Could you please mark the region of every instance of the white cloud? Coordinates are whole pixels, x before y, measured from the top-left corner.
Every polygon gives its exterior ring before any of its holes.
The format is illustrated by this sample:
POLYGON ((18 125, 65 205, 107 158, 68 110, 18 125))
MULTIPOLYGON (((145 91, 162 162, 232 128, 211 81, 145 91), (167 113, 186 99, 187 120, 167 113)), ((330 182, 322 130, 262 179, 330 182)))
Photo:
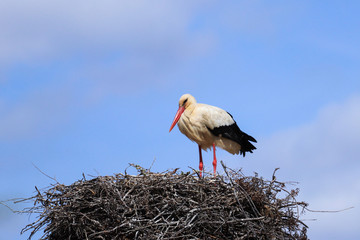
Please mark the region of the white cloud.
POLYGON ((343 165, 347 161, 352 161, 360 152, 358 146, 360 142, 360 111, 357 110, 360 108, 360 97, 353 97, 346 102, 341 104, 333 104, 320 111, 319 115, 312 123, 293 129, 279 133, 269 139, 265 140, 265 149, 263 154, 268 155, 276 156, 280 162, 297 168, 300 167, 293 164, 310 164, 315 167, 338 167, 343 165))
POLYGON ((157 84, 167 82, 168 73, 185 65, 192 59, 208 54, 215 44, 215 36, 210 31, 200 28, 195 30, 191 29, 191 25, 203 2, 199 1, 188 2, 159 0, 155 1, 108 0, 104 1, 74 1, 76 2, 38 0, 34 1, 22 1, 21 4, 6 0, 0 2, 0 28, 2 32, 0 36, 0 62, 2 67, 1 71, 6 72, 9 66, 23 63, 42 67, 44 63, 56 63, 50 68, 56 68, 58 62, 83 62, 68 74, 72 81, 87 81, 91 88, 90 96, 102 96, 110 92, 121 93, 128 92, 135 89, 144 89, 151 84, 157 84))
POLYGON ((42 0, 17 2, 4 0, 0 4, 0 25, 2 32, 0 39, 0 62, 5 63, 20 61, 27 61, 57 57, 75 52, 82 52, 96 54, 100 52, 113 51, 118 48, 128 51, 137 51, 143 53, 149 52, 153 54, 164 49, 181 53, 184 48, 193 39, 187 39, 187 28, 199 3, 184 3, 180 1, 132 1, 128 0, 118 1, 111 0, 90 2, 84 1, 67 2, 63 1, 46 1, 42 0))
POLYGON ((340 213, 308 213, 303 218, 317 218, 316 222, 305 222, 310 226, 309 235, 319 239, 324 239, 339 232, 344 233, 343 237, 347 239, 355 235, 360 236, 360 232, 357 226, 357 217, 360 213, 360 184, 359 177, 360 163, 359 159, 360 153, 360 96, 355 96, 342 103, 331 104, 320 111, 314 121, 299 127, 281 132, 261 141, 257 145, 258 149, 250 163, 254 169, 258 168, 259 172, 269 172, 276 167, 280 167, 279 176, 283 181, 294 180, 300 182, 301 195, 299 200, 304 200, 310 204, 309 208, 315 210, 339 210, 352 206, 356 208, 340 213))
MULTIPOLYGON (((0 2, 0 83, 11 85, 7 71, 13 66, 31 65, 40 70, 46 69, 47 72, 56 71, 61 73, 58 80, 42 84, 42 89, 29 90, 25 93, 27 97, 22 96, 14 102, 0 101, 0 140, 18 139, 45 131, 71 117, 71 106, 79 100, 78 94, 83 94, 85 99, 96 100, 110 93, 126 93, 165 82, 168 72, 186 63, 188 59, 206 54, 214 45, 213 34, 201 29, 194 31, 190 29, 190 25, 202 1, 191 2, 158 0, 154 1, 109 0, 101 1, 49 1, 41 0, 17 2, 6 0, 0 2), (66 69, 68 62, 76 62, 70 69, 66 69), (85 62, 77 65, 78 60, 85 62)), ((18 87, 16 82, 11 87, 18 87)))
POLYGON ((314 120, 301 126, 275 133, 271 136, 263 138, 258 138, 257 150, 239 161, 239 157, 230 157, 227 152, 223 154, 228 166, 236 168, 242 167, 245 174, 250 174, 255 171, 265 178, 270 179, 273 170, 278 167, 277 177, 279 181, 295 181, 300 183, 294 187, 300 187, 300 194, 297 199, 309 203, 309 209, 323 211, 335 211, 351 207, 355 208, 337 213, 314 213, 308 212, 301 217, 305 219, 318 219, 314 221, 304 221, 309 227, 308 234, 311 239, 358 239, 360 235, 357 219, 360 213, 360 182, 359 178, 360 166, 359 158, 360 154, 360 96, 354 96, 343 102, 330 104, 319 111, 314 120))

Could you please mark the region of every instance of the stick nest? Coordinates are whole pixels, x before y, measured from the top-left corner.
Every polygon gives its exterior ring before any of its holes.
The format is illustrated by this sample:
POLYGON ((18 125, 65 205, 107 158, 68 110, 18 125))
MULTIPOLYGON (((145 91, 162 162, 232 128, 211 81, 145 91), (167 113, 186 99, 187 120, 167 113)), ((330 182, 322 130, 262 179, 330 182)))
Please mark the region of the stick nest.
POLYGON ((161 173, 154 173, 135 165, 131 165, 138 170, 138 175, 118 174, 111 176, 101 176, 90 180, 82 179, 68 186, 57 183, 42 191, 37 190, 37 195, 29 199, 34 202, 34 206, 26 211, 30 213, 39 213, 37 220, 24 228, 21 233, 30 231, 29 240, 37 231, 44 230, 42 239, 56 240, 99 239, 268 239, 307 239, 306 232, 307 227, 298 217, 307 205, 303 202, 299 202, 295 199, 299 190, 286 190, 286 184, 276 180, 274 171, 273 179, 269 181, 256 176, 246 177, 239 171, 235 171, 224 167, 225 175, 199 177, 196 171, 179 173, 175 170, 161 173))

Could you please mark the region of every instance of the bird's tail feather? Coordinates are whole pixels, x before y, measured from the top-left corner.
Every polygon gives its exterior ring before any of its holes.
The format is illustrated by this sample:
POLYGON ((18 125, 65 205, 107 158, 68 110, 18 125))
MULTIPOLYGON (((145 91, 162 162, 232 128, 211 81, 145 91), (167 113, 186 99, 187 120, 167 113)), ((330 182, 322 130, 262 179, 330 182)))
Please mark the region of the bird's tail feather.
POLYGON ((245 153, 248 152, 252 153, 252 150, 254 150, 257 148, 250 142, 258 142, 253 137, 245 133, 244 132, 239 142, 241 146, 240 153, 241 156, 242 154, 245 158, 245 153))

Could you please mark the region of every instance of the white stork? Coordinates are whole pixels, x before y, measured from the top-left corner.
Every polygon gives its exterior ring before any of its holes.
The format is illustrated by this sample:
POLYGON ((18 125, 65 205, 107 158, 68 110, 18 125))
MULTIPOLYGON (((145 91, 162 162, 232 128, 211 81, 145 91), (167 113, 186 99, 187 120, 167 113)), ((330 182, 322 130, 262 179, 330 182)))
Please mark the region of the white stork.
POLYGON ((216 169, 217 163, 215 149, 216 145, 232 154, 241 154, 245 157, 245 152, 252 152, 256 147, 249 141, 256 142, 256 140, 251 136, 241 131, 237 125, 231 114, 222 109, 210 105, 197 103, 194 97, 189 94, 184 94, 179 101, 179 108, 176 114, 169 131, 169 133, 178 122, 179 130, 191 140, 197 143, 199 148, 199 156, 200 164, 199 162, 200 177, 203 170, 202 149, 205 150, 213 148, 213 162, 214 176, 216 173, 216 169))

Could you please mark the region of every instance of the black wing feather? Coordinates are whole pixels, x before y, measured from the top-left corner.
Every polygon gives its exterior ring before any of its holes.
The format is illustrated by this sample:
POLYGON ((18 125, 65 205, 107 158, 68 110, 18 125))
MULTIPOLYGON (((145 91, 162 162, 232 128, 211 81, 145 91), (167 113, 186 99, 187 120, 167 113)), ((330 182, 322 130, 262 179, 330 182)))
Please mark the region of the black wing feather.
MULTIPOLYGON (((257 142, 256 139, 240 130, 234 119, 234 123, 230 125, 226 125, 218 127, 216 127, 212 129, 208 128, 211 133, 216 136, 220 136, 231 140, 236 142, 240 144, 241 148, 240 151, 240 155, 241 153, 244 157, 246 152, 253 152, 251 151, 257 148, 250 142, 257 142)), ((228 114, 232 117, 232 116, 229 112, 228 114)))

